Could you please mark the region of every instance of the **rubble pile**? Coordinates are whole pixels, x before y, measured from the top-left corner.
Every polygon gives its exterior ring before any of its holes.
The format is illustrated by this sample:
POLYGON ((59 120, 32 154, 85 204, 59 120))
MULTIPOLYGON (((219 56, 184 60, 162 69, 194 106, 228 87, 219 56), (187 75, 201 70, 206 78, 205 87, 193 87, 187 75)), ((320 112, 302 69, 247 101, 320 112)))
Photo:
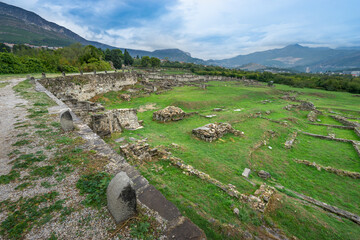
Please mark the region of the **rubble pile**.
POLYGON ((151 148, 149 144, 147 143, 145 139, 143 140, 138 140, 133 143, 128 143, 124 145, 120 146, 120 151, 128 158, 135 160, 135 161, 144 162, 153 160, 153 159, 163 155, 167 153, 164 152, 166 151, 160 150, 157 148, 151 148))
POLYGON ((254 195, 250 195, 248 198, 248 201, 253 209, 258 210, 256 211, 264 212, 265 209, 267 205, 270 200, 271 196, 274 194, 275 190, 273 187, 268 186, 265 184, 264 184, 260 186, 260 188, 255 191, 254 195))
POLYGON ((244 134, 243 132, 236 130, 228 123, 211 123, 206 125, 192 130, 192 133, 197 137, 208 142, 211 142, 217 139, 222 137, 224 134, 228 133, 232 133, 237 136, 240 136, 244 134))
POLYGON ((153 120, 164 122, 173 121, 178 121, 183 119, 186 115, 186 113, 180 108, 173 106, 169 106, 163 109, 153 113, 153 120))

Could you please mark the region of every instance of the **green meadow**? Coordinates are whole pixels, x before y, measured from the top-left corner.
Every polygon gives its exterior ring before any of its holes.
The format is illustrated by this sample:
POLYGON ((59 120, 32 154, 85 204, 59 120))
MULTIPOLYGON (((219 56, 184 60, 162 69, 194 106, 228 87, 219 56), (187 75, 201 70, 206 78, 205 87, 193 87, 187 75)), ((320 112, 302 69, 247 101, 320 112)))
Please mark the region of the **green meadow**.
MULTIPOLYGON (((303 111, 293 108, 290 112, 282 108, 289 104, 297 104, 279 98, 286 93, 296 94, 298 99, 313 102, 317 108, 323 112, 319 117, 320 123, 342 125, 329 116, 335 113, 360 118, 360 100, 349 93, 324 91, 313 89, 297 88, 281 85, 271 88, 264 85, 256 86, 246 86, 237 82, 209 82, 206 90, 195 87, 178 87, 163 93, 135 97, 130 102, 122 101, 119 96, 123 92, 109 92, 96 98, 108 109, 127 108, 147 109, 149 105, 157 109, 138 112, 138 119, 144 121, 142 129, 114 134, 106 140, 118 151, 120 144, 113 141, 120 137, 148 138, 148 143, 153 147, 162 145, 186 163, 207 174, 225 184, 233 184, 240 193, 251 194, 263 183, 273 186, 281 185, 286 188, 311 197, 344 210, 360 215, 360 180, 323 171, 319 171, 315 168, 297 163, 293 159, 307 160, 322 165, 354 172, 360 172, 360 159, 352 144, 319 139, 302 134, 301 131, 324 135, 335 133, 336 137, 360 141, 354 131, 313 125, 307 120, 308 111, 303 111), (242 137, 229 134, 211 143, 200 140, 192 135, 191 130, 212 122, 228 122, 236 129, 246 133, 242 137), (186 112, 199 112, 178 122, 160 123, 152 120, 153 112, 171 105, 179 107, 186 112), (285 150, 284 143, 294 131, 299 131, 293 148, 285 150), (257 185, 252 185, 241 176, 245 167, 252 170, 249 179, 257 185), (265 170, 271 174, 271 180, 264 180, 258 177, 256 171, 265 170), (254 146, 265 139, 267 144, 255 150, 254 146), (259 111, 264 118, 252 117, 259 111), (214 112, 213 108, 224 108, 222 112, 214 112), (204 118, 203 115, 216 114, 213 118, 204 118), (178 148, 173 147, 172 143, 179 144, 178 148)), ((263 215, 253 211, 248 205, 241 203, 235 198, 229 196, 218 188, 196 177, 187 175, 164 160, 136 164, 142 174, 188 217, 205 231, 209 239, 239 239, 242 231, 249 231, 256 236, 260 225, 276 226, 282 230, 289 236, 294 236, 300 239, 358 239, 360 235, 360 227, 351 221, 334 216, 318 208, 305 204, 284 191, 276 193, 263 215), (233 213, 235 206, 241 210, 238 216, 233 213)))

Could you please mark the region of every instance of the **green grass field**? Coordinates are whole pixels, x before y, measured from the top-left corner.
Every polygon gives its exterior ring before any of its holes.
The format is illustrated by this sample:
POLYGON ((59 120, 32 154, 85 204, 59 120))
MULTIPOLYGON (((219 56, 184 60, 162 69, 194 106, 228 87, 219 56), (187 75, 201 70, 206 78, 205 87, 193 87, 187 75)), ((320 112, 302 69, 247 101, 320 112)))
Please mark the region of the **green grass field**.
MULTIPOLYGON (((113 141, 119 137, 147 138, 150 145, 154 147, 161 145, 168 147, 173 155, 225 184, 233 184, 242 193, 252 194, 264 181, 256 175, 254 171, 264 170, 272 174, 272 180, 266 183, 270 185, 280 184, 290 189, 350 212, 360 215, 360 201, 359 180, 341 176, 297 163, 293 159, 303 159, 323 165, 360 173, 360 159, 351 144, 319 139, 299 133, 293 149, 285 149, 284 144, 289 135, 295 131, 302 131, 324 135, 335 133, 336 137, 360 141, 359 137, 351 130, 335 129, 322 126, 310 125, 306 117, 309 111, 294 110, 288 111, 282 108, 291 103, 280 98, 287 91, 298 91, 298 99, 311 101, 325 113, 319 117, 321 123, 342 125, 328 116, 333 111, 360 118, 358 110, 359 100, 348 93, 326 91, 310 89, 297 89, 282 85, 271 88, 264 86, 249 87, 233 82, 210 82, 206 91, 196 87, 180 87, 161 94, 134 98, 129 103, 119 100, 118 93, 112 92, 103 95, 98 99, 107 109, 124 108, 139 108, 152 103, 159 109, 171 105, 179 107, 188 112, 196 111, 200 113, 177 122, 159 123, 152 120, 153 110, 138 113, 139 120, 144 120, 143 129, 115 134, 107 140, 118 150, 118 144, 113 141), (192 135, 191 130, 212 122, 228 122, 237 130, 244 131, 245 137, 240 137, 228 134, 221 139, 210 143, 199 140, 192 135), (251 154, 253 146, 264 139, 264 134, 270 130, 275 131, 276 136, 268 140, 266 145, 251 154), (245 167, 253 171, 249 178, 259 185, 254 187, 240 176, 245 167), (262 116, 274 120, 287 122, 287 127, 265 119, 248 117, 257 112, 262 112, 262 116), (216 114, 212 120, 199 115, 216 114), (213 112, 212 108, 225 108, 223 112, 213 112), (181 148, 172 148, 170 143, 177 143, 181 148), (270 103, 263 104, 262 100, 270 100, 270 103), (264 114, 267 110, 272 112, 268 115, 264 114), (233 109, 243 109, 239 113, 233 109)), ((358 225, 349 221, 332 217, 323 211, 303 204, 295 199, 279 193, 281 201, 272 204, 271 208, 265 213, 265 220, 261 220, 260 215, 252 211, 247 205, 243 205, 214 186, 192 176, 188 176, 167 162, 159 161, 138 165, 140 170, 168 199, 176 204, 183 213, 202 228, 210 239, 239 238, 237 234, 227 235, 230 231, 227 226, 231 224, 241 231, 250 229, 253 234, 263 221, 281 228, 290 236, 294 235, 299 239, 359 239, 360 229, 358 225), (239 217, 232 213, 233 207, 243 208, 239 217)))

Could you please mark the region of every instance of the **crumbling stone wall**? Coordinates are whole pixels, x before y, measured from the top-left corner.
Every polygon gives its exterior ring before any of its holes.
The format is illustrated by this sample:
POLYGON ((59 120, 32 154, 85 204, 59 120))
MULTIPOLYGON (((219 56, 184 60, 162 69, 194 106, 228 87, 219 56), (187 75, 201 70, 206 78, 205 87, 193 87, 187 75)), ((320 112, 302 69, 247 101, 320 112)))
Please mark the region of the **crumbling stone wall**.
POLYGON ((337 115, 333 115, 329 116, 336 120, 345 125, 346 126, 350 126, 356 128, 360 128, 360 123, 355 122, 351 121, 349 121, 344 117, 337 115))
POLYGON ((114 132, 120 132, 123 130, 121 129, 135 130, 143 127, 138 123, 137 113, 137 109, 116 109, 107 112, 91 115, 90 128, 100 136, 105 136, 110 134, 114 132))
POLYGON ((66 105, 70 107, 75 114, 79 117, 88 125, 90 124, 91 120, 91 114, 93 114, 104 111, 105 109, 101 104, 88 101, 79 101, 76 99, 65 99, 67 100, 63 100, 66 104, 66 105))
POLYGON ((53 78, 48 78, 39 80, 40 83, 48 90, 54 94, 57 98, 64 99, 76 99, 80 101, 84 101, 89 99, 97 95, 111 91, 117 91, 121 90, 124 86, 133 85, 137 82, 139 77, 142 76, 138 74, 133 72, 131 73, 119 73, 97 74, 92 74, 69 76, 53 78))

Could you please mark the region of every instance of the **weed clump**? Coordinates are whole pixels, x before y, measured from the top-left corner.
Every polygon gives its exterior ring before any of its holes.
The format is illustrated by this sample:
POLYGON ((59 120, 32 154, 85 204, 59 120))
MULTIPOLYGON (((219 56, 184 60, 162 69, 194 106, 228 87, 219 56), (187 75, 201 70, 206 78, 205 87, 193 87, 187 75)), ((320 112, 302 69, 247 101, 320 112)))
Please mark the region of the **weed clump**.
POLYGON ((86 198, 83 202, 84 205, 88 207, 91 206, 97 208, 99 208, 106 205, 106 191, 107 187, 110 182, 112 176, 109 174, 105 172, 101 172, 97 173, 94 173, 86 175, 82 175, 78 181, 76 185, 76 186, 80 191, 81 194, 87 194, 86 198))

